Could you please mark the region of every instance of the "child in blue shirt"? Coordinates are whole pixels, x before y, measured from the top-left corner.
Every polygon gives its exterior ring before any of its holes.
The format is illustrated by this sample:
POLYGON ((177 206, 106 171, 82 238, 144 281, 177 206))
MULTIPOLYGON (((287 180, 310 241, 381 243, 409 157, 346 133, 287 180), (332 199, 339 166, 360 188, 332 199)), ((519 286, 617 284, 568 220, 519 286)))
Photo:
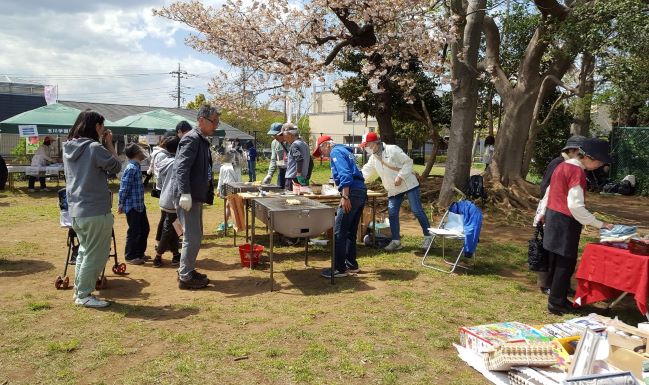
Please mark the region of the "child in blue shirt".
POLYGON ((131 143, 125 147, 125 154, 129 160, 128 164, 122 174, 118 196, 118 213, 126 215, 128 226, 125 249, 125 258, 127 263, 138 265, 145 263, 145 254, 150 228, 144 203, 144 187, 141 173, 140 162, 146 158, 141 147, 135 143, 131 143))

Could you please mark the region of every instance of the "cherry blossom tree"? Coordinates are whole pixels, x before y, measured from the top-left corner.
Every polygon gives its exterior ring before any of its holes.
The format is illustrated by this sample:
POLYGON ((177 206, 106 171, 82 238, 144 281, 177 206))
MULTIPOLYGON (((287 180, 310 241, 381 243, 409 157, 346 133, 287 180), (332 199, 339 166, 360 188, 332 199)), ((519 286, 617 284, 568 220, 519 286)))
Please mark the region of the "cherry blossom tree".
MULTIPOLYGON (((451 40, 455 32, 451 24, 444 18, 440 9, 441 0, 310 0, 299 4, 286 0, 255 1, 248 5, 241 0, 226 0, 223 5, 215 7, 207 6, 198 1, 178 2, 155 11, 157 15, 186 24, 198 32, 187 39, 188 45, 200 51, 214 54, 235 68, 247 68, 246 88, 250 93, 276 86, 292 89, 308 86, 315 80, 323 81, 325 76, 334 70, 333 62, 338 56, 347 52, 361 52, 364 56, 362 71, 368 78, 368 90, 376 94, 379 106, 376 118, 382 135, 386 141, 393 141, 391 100, 393 96, 386 84, 390 82, 399 86, 406 100, 415 102, 411 92, 416 82, 408 76, 408 71, 394 71, 398 68, 407 69, 413 61, 419 62, 424 71, 440 74, 444 72, 440 55, 445 42, 451 40)), ((228 108, 233 109, 239 104, 243 95, 230 95, 232 102, 220 91, 228 80, 223 73, 213 80, 211 91, 228 108)))

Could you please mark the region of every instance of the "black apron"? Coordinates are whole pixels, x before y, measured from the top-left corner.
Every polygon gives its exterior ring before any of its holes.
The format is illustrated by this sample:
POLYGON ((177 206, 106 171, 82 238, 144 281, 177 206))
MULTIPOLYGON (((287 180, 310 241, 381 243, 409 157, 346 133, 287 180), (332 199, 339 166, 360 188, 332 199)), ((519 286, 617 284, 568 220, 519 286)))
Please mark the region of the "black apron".
POLYGON ((576 259, 578 254, 578 250, 581 231, 583 226, 576 220, 572 217, 548 208, 547 207, 545 215, 545 220, 543 244, 543 248, 548 251, 563 257, 576 259))

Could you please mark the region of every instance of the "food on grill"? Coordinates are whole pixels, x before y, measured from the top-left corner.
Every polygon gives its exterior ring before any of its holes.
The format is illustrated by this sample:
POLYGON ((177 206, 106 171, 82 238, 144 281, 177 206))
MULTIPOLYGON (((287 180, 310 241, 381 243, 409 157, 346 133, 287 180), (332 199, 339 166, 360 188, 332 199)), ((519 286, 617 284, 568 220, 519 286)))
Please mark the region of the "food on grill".
POLYGON ((287 205, 292 205, 290 206, 296 205, 300 205, 302 202, 298 199, 287 199, 286 202, 287 205))

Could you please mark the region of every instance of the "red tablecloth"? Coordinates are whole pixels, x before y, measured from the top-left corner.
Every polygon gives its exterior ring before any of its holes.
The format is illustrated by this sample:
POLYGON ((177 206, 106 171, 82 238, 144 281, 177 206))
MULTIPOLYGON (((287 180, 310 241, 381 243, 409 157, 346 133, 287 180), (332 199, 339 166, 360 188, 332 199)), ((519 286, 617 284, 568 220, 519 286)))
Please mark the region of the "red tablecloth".
POLYGON ((575 299, 582 305, 615 298, 623 292, 627 292, 634 295, 638 309, 645 315, 647 311, 647 300, 649 285, 649 257, 633 254, 626 250, 598 244, 588 244, 585 248, 576 275, 578 283, 575 299))

